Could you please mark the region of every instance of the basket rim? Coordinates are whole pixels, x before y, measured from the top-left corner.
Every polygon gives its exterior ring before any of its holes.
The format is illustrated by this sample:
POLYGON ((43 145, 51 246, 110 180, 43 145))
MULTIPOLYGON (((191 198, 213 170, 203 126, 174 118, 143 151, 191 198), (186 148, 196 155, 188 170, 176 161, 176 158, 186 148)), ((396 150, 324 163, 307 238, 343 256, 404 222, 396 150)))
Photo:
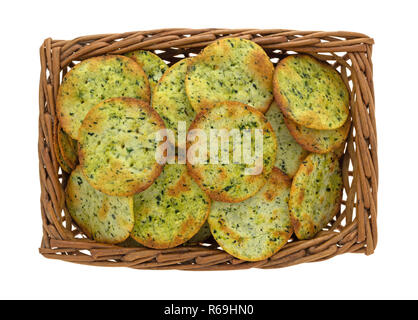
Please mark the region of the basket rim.
POLYGON ((377 203, 378 167, 372 55, 374 39, 362 33, 346 31, 300 31, 288 29, 233 29, 211 28, 200 29, 178 28, 164 28, 151 30, 89 35, 77 37, 71 40, 61 40, 45 39, 40 48, 41 68, 39 94, 39 138, 38 142, 39 172, 41 188, 41 213, 43 228, 42 242, 39 251, 44 257, 89 265, 125 267, 140 269, 219 270, 233 270, 253 268, 280 268, 307 262, 322 261, 347 252, 373 254, 377 244, 377 203), (91 240, 76 238, 71 219, 64 205, 64 186, 68 175, 59 173, 59 166, 53 150, 54 130, 56 121, 55 100, 62 77, 76 61, 103 54, 122 54, 136 49, 157 50, 162 57, 173 63, 180 58, 174 56, 181 54, 197 54, 205 45, 224 37, 239 37, 249 39, 262 46, 271 58, 282 57, 289 52, 306 53, 325 61, 330 61, 335 68, 341 68, 341 73, 350 90, 350 102, 353 127, 350 132, 343 161, 343 177, 347 198, 344 204, 345 208, 336 218, 329 230, 322 231, 313 240, 295 241, 289 243, 271 258, 257 262, 248 262, 237 259, 220 250, 213 243, 206 246, 180 247, 161 250, 142 248, 128 248, 98 243, 91 240))

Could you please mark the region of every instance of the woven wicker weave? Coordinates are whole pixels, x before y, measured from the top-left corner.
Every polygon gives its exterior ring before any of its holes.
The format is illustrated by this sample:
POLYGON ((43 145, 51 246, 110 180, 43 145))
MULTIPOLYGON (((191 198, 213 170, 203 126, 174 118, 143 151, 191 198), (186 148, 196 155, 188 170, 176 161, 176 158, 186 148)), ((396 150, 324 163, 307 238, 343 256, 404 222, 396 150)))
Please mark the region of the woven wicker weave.
POLYGON ((372 59, 373 39, 363 34, 350 32, 297 31, 278 29, 265 30, 247 29, 232 30, 226 29, 160 29, 158 30, 85 36, 70 41, 46 39, 40 48, 41 68, 39 95, 39 140, 38 145, 41 194, 41 208, 43 227, 43 235, 40 253, 48 258, 57 259, 88 265, 126 267, 141 269, 224 270, 254 268, 279 268, 306 262, 322 261, 347 252, 373 254, 377 243, 377 209, 378 167, 372 59), (64 190, 68 175, 61 172, 52 146, 54 137, 53 130, 56 119, 55 102, 59 85, 66 72, 79 61, 94 56, 108 54, 121 54, 137 49, 155 50, 160 57, 172 64, 186 56, 197 54, 204 46, 222 37, 239 37, 252 40, 262 46, 274 62, 290 52, 303 52, 329 62, 339 70, 350 91, 350 106, 353 123, 342 162, 345 193, 341 212, 315 239, 304 241, 292 241, 271 258, 258 262, 245 262, 231 256, 220 249, 212 239, 206 245, 159 250, 140 248, 128 248, 97 243, 87 239, 73 224, 64 204, 64 190))

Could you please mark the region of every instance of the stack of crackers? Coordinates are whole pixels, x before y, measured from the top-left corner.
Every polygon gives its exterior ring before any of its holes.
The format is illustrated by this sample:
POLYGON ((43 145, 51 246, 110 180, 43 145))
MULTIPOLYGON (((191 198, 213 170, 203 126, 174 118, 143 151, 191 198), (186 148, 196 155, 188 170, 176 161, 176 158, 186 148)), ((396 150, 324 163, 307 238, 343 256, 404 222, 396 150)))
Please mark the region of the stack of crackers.
MULTIPOLYGON (((275 68, 263 49, 252 41, 236 38, 227 38, 211 43, 197 56, 183 59, 170 66, 150 51, 138 50, 122 56, 112 55, 90 58, 79 63, 66 74, 59 89, 57 100, 58 121, 55 126, 54 150, 62 169, 70 174, 66 188, 66 206, 79 230, 97 242, 162 249, 205 242, 211 237, 228 253, 242 260, 255 261, 266 259, 278 252, 290 240, 311 239, 329 223, 340 210, 343 189, 340 161, 351 125, 349 114, 349 93, 339 73, 331 66, 308 55, 291 55, 280 60, 275 68), (246 132, 257 130, 262 133, 261 155, 257 164, 233 161, 193 161, 188 153, 199 138, 189 138, 189 133, 203 132, 208 138, 213 130, 235 132, 241 142, 246 132), (156 156, 162 143, 171 145, 176 151, 175 160, 187 153, 185 161, 160 162, 156 156), (174 133, 166 141, 159 141, 158 134, 168 130, 174 133), (180 125, 188 133, 185 142, 181 141, 180 125), (255 167, 256 171, 248 174, 255 167)), ((204 159, 212 159, 225 152, 228 159, 236 155, 236 148, 232 146, 222 150, 207 149, 204 159)))

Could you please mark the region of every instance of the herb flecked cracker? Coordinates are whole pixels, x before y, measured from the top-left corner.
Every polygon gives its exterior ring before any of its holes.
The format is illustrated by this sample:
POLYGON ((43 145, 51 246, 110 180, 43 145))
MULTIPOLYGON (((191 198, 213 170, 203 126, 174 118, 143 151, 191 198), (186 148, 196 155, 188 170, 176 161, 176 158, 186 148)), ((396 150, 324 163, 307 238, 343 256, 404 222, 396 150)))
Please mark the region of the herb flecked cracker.
MULTIPOLYGON (((258 192, 266 182, 266 179, 273 169, 276 157, 277 145, 276 137, 270 124, 262 113, 247 105, 237 102, 233 102, 229 101, 216 104, 211 108, 204 111, 197 115, 190 127, 190 131, 196 129, 202 130, 210 140, 210 133, 211 129, 225 130, 229 134, 234 130, 238 131, 241 136, 241 149, 243 149, 243 134, 244 130, 250 130, 254 138, 254 129, 258 129, 262 130, 263 145, 262 159, 253 163, 244 163, 244 158, 239 159, 238 163, 235 163, 233 156, 234 152, 233 147, 234 136, 230 136, 229 141, 230 143, 228 152, 229 156, 229 164, 222 163, 222 155, 219 156, 217 164, 211 161, 210 149, 208 146, 207 163, 193 163, 190 154, 187 158, 187 164, 189 172, 192 177, 199 185, 213 200, 225 202, 240 202, 252 196, 258 192), (252 174, 248 174, 248 169, 259 169, 260 173, 252 174)), ((199 137, 188 141, 187 146, 188 150, 195 144, 199 137)), ((252 154, 256 147, 257 147, 252 140, 252 154)), ((219 150, 222 144, 219 140, 218 144, 219 150)))
POLYGON ((159 249, 175 247, 185 242, 193 237, 200 229, 206 220, 210 209, 210 199, 188 175, 186 166, 181 164, 167 164, 162 173, 148 189, 134 196, 135 225, 132 231, 131 236, 133 239, 147 247, 159 249))
POLYGON ((179 121, 185 122, 187 131, 196 114, 187 97, 184 84, 187 68, 191 61, 190 57, 189 59, 184 59, 171 66, 165 73, 158 83, 154 91, 152 99, 152 106, 159 114, 163 120, 167 128, 173 131, 177 138, 179 121))
POLYGON ((192 65, 189 67, 186 79, 186 91, 191 104, 198 113, 204 108, 210 107, 212 104, 223 101, 236 101, 247 104, 264 113, 268 108, 273 98, 272 87, 272 80, 274 68, 272 63, 263 49, 252 41, 236 38, 225 39, 219 40, 207 46, 198 56, 194 57, 192 65))
POLYGON ((133 197, 123 197, 109 196, 93 188, 87 181, 82 173, 81 167, 79 165, 71 174, 66 189, 66 203, 69 213, 80 228, 88 237, 100 242, 109 243, 113 244, 122 242, 128 238, 134 224, 133 197))
POLYGON ((59 145, 59 141, 58 133, 60 129, 59 123, 55 122, 53 127, 53 136, 54 134, 52 147, 56 157, 58 163, 63 171, 68 172, 66 173, 71 173, 72 169, 66 162, 61 152, 59 145))
POLYGON ((285 119, 281 111, 275 102, 273 102, 269 109, 265 115, 271 124, 276 135, 277 141, 277 153, 275 166, 292 178, 296 173, 300 165, 309 153, 300 146, 292 136, 289 131, 285 123, 285 119))
POLYGON ((63 159, 68 166, 69 168, 73 169, 76 167, 78 160, 77 151, 77 141, 72 139, 69 135, 68 136, 59 124, 58 128, 57 137, 59 149, 63 159))
POLYGON ((156 152, 158 145, 156 139, 157 131, 165 129, 164 123, 155 110, 150 107, 143 101, 130 98, 112 98, 101 103, 90 110, 82 124, 79 135, 80 139, 79 158, 84 174, 93 187, 109 195, 128 196, 142 191, 149 187, 161 172, 162 166, 156 160, 156 152))
POLYGON ((285 119, 285 123, 291 134, 298 143, 305 149, 311 152, 318 153, 326 153, 334 150, 344 143, 348 135, 350 129, 351 121, 347 120, 345 124, 341 127, 337 129, 331 130, 322 130, 312 129, 299 125, 293 121, 289 119, 285 119))
POLYGON ((286 117, 305 127, 321 130, 327 130, 336 129, 342 126, 347 120, 349 109, 349 93, 339 73, 327 63, 319 61, 311 56, 305 55, 293 55, 285 58, 279 62, 275 70, 273 78, 274 97, 277 103, 286 117))
POLYGON ((126 240, 118 244, 120 246, 126 248, 143 248, 144 246, 136 241, 131 237, 128 237, 126 240))
POLYGON ((311 239, 328 224, 331 220, 339 211, 342 197, 342 192, 343 188, 341 171, 338 159, 334 153, 332 152, 325 154, 317 154, 313 153, 306 158, 294 178, 292 183, 289 202, 289 206, 292 224, 298 239, 311 239))
POLYGON ((105 99, 116 97, 128 97, 140 99, 149 102, 150 98, 150 89, 147 76, 140 66, 133 59, 123 56, 112 55, 96 57, 85 60, 79 63, 66 74, 59 89, 57 99, 57 114, 63 129, 74 139, 78 141, 78 131, 84 118, 90 109, 105 99))
POLYGON ((208 220, 212 234, 219 245, 228 253, 240 259, 250 261, 257 261, 266 259, 274 254, 284 246, 290 238, 293 232, 289 214, 288 203, 291 182, 289 178, 275 167, 267 183, 255 196, 240 203, 232 203, 213 202, 208 220))
POLYGON ((342 144, 332 151, 337 157, 339 159, 343 157, 345 152, 346 143, 342 143, 342 144))
POLYGON ((190 240, 186 242, 186 245, 194 245, 196 244, 205 242, 211 235, 210 228, 208 222, 206 221, 202 227, 200 229, 190 240))
POLYGON ((163 75, 168 68, 167 64, 157 55, 149 51, 143 50, 135 50, 137 51, 130 52, 124 55, 131 58, 139 64, 143 69, 148 78, 149 83, 151 91, 151 96, 159 80, 163 75))

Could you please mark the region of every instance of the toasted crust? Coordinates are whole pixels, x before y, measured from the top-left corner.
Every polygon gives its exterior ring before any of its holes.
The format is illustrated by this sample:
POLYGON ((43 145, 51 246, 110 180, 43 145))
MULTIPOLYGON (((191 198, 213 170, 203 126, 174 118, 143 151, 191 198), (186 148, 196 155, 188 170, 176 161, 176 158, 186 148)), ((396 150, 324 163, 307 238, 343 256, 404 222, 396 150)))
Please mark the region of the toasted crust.
POLYGON ((274 68, 272 63, 263 49, 258 45, 251 41, 237 38, 229 38, 217 41, 207 46, 198 56, 193 59, 193 63, 188 69, 185 83, 187 95, 193 108, 198 112, 205 108, 209 107, 215 103, 225 101, 237 101, 251 106, 263 113, 266 112, 273 98, 272 89, 272 80, 274 68))
POLYGON ((279 62, 275 70, 273 78, 273 88, 275 100, 286 117, 303 126, 314 129, 323 130, 327 130, 336 129, 342 126, 346 122, 349 111, 349 93, 339 73, 333 68, 329 64, 319 61, 312 57, 307 55, 293 55, 285 58, 279 62))
POLYGON ((293 180, 290 193, 289 206, 291 219, 297 238, 301 240, 313 238, 316 234, 324 228, 339 211, 341 202, 343 189, 341 171, 338 159, 334 153, 331 152, 326 154, 312 154, 307 157, 299 169, 293 180))
POLYGON ((305 149, 311 152, 318 153, 326 153, 334 150, 344 143, 348 135, 350 129, 351 121, 347 120, 345 124, 341 127, 337 129, 331 130, 322 130, 312 129, 299 125, 293 121, 289 119, 285 119, 286 125, 291 134, 298 143, 305 149))
POLYGON ((186 130, 188 129, 196 114, 187 97, 184 84, 187 68, 191 64, 191 59, 189 58, 179 61, 168 69, 158 83, 155 89, 152 99, 152 106, 159 114, 163 120, 167 128, 173 131, 177 140, 178 130, 178 124, 180 120, 186 123, 186 130))
MULTIPOLYGON (((213 200, 225 202, 240 202, 252 196, 258 192, 266 182, 267 178, 273 169, 276 157, 277 143, 273 129, 270 124, 262 113, 247 105, 237 102, 226 101, 216 104, 211 108, 203 111, 197 115, 189 130, 199 129, 204 131, 207 137, 210 137, 210 129, 225 129, 229 131, 237 128, 242 135, 243 130, 248 129, 259 129, 263 130, 263 167, 261 173, 256 175, 249 175, 245 174, 245 169, 253 168, 255 164, 237 164, 233 163, 233 151, 231 146, 229 152, 230 164, 222 164, 220 160, 218 164, 208 162, 207 164, 193 164, 190 160, 190 154, 187 158, 187 165, 189 173, 198 184, 213 200)), ((194 143, 194 141, 188 141, 187 145, 188 151, 194 143)), ((209 149, 208 151, 208 161, 210 158, 209 149)))
POLYGON ((157 55, 149 51, 143 50, 135 50, 137 51, 130 52, 124 55, 131 58, 141 66, 148 78, 149 83, 151 91, 151 96, 159 80, 163 75, 168 68, 167 64, 157 55))
POLYGON ((287 128, 283 114, 275 102, 273 102, 269 109, 265 115, 271 124, 275 133, 277 140, 277 153, 275 166, 292 178, 296 173, 300 165, 309 153, 300 146, 292 136, 287 128))
POLYGON ((100 242, 109 243, 113 244, 122 242, 128 238, 134 224, 133 201, 133 197, 122 197, 108 196, 93 188, 87 181, 82 173, 81 167, 77 166, 75 170, 71 173, 66 189, 66 205, 70 214, 79 227, 88 237, 100 242))
POLYGON ((79 133, 79 157, 83 172, 90 183, 93 187, 109 195, 126 196, 132 195, 142 191, 149 187, 162 171, 162 165, 157 163, 155 156, 158 145, 155 138, 158 130, 165 129, 164 123, 155 110, 143 101, 130 98, 112 98, 101 103, 91 109, 84 120, 79 133))
POLYGON ((167 164, 162 173, 150 188, 134 196, 135 225, 132 231, 131 237, 138 242, 147 247, 159 249, 175 247, 191 239, 200 229, 206 220, 208 216, 210 208, 210 199, 189 176, 185 165, 177 164, 167 164))
POLYGON ((78 140, 78 132, 84 118, 90 109, 105 99, 116 97, 128 97, 140 99, 149 102, 150 98, 150 89, 147 76, 141 67, 131 59, 124 56, 113 55, 96 57, 85 60, 78 64, 66 74, 58 91, 57 102, 57 114, 64 131, 70 135, 72 139, 78 140))
POLYGON ((72 170, 76 167, 78 162, 77 151, 77 141, 72 139, 65 132, 61 127, 59 124, 58 129, 57 136, 58 146, 61 154, 64 161, 68 166, 72 170))
POLYGON ((274 168, 267 183, 255 196, 240 203, 232 204, 228 203, 214 202, 209 216, 208 220, 212 234, 220 246, 228 253, 240 259, 250 261, 257 261, 267 259, 278 251, 285 245, 290 238, 293 232, 289 214, 288 204, 289 194, 291 183, 290 179, 278 169, 274 168))

